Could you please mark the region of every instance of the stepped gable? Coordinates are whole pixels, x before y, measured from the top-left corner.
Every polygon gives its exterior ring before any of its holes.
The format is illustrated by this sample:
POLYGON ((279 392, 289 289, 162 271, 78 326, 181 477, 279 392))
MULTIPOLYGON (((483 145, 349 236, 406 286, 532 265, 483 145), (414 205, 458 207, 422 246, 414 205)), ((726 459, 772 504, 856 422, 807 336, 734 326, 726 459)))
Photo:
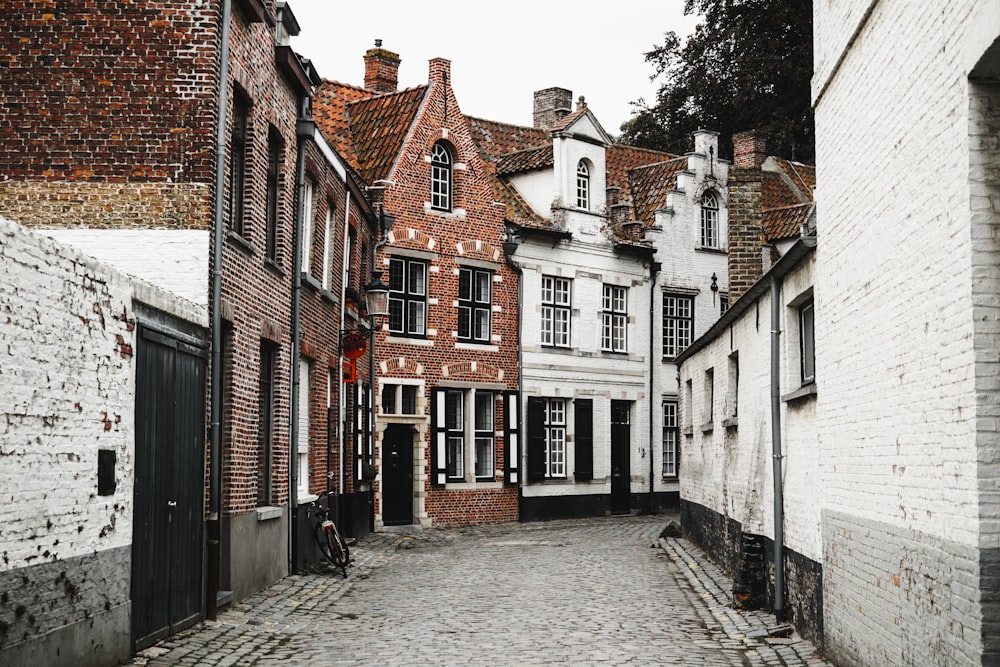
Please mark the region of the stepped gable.
POLYGON ((634 209, 634 219, 642 222, 644 226, 649 226, 655 223, 655 211, 665 206, 668 192, 675 189, 677 185, 677 173, 685 170, 688 166, 688 161, 686 157, 680 157, 669 161, 656 163, 633 169, 628 174, 630 192, 634 209))

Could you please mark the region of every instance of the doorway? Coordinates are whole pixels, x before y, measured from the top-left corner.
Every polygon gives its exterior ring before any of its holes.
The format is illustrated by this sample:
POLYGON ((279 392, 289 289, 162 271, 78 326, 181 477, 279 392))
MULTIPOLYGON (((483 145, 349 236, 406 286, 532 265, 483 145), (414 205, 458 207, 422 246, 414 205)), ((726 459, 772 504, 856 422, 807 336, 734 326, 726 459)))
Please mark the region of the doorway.
POLYGON ((630 465, 630 417, 631 401, 611 401, 611 514, 627 514, 631 512, 630 491, 631 482, 630 465))
POLYGON ((381 488, 383 524, 388 526, 409 525, 413 523, 413 428, 405 424, 388 424, 383 434, 381 454, 382 474, 381 488))

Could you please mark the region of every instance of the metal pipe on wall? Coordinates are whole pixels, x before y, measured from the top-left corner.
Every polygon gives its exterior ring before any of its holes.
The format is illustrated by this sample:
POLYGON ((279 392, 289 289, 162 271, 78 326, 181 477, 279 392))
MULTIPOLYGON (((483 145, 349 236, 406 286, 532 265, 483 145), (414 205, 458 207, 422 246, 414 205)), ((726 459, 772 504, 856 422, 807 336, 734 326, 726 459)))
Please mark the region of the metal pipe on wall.
POLYGON ((780 375, 780 303, 781 283, 778 277, 772 276, 770 283, 771 319, 771 390, 770 394, 774 503, 774 571, 775 581, 774 604, 774 614, 778 621, 784 621, 784 601, 783 544, 783 504, 782 469, 780 375))

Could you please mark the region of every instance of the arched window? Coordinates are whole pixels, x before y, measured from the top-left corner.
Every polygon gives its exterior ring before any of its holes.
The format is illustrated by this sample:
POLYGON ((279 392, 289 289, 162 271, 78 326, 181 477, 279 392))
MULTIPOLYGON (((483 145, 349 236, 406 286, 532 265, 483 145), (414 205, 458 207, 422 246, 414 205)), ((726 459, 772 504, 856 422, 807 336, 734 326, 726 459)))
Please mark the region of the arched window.
POLYGON ((582 160, 578 163, 576 181, 576 207, 589 210, 590 206, 590 176, 589 169, 585 161, 582 160))
POLYGON ((700 246, 710 248, 720 248, 719 235, 719 206, 717 196, 711 191, 707 191, 702 195, 701 208, 701 221, 700 246))
POLYGON ((432 173, 431 178, 431 205, 434 210, 450 211, 452 207, 452 155, 444 143, 439 141, 433 147, 431 158, 432 173))

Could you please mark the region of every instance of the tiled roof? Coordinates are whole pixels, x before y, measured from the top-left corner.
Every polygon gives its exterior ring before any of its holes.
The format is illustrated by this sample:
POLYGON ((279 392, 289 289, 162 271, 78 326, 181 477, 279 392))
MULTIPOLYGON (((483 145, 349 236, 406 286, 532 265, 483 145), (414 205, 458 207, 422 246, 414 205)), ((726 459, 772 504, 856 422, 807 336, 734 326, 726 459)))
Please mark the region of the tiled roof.
POLYGON ((551 144, 534 148, 503 156, 496 161, 496 173, 501 175, 521 172, 550 167, 554 164, 553 148, 551 144))
POLYGON ((587 112, 586 106, 580 106, 577 110, 568 114, 554 122, 550 128, 550 132, 557 132, 569 126, 587 112))
POLYGON ((633 169, 628 173, 629 185, 629 191, 634 208, 634 218, 642 222, 645 227, 654 223, 655 211, 664 208, 668 191, 675 189, 677 185, 677 173, 687 169, 688 161, 686 157, 679 157, 665 162, 661 162, 633 169))
POLYGON ((316 88, 313 100, 313 117, 320 127, 324 137, 355 172, 361 172, 351 134, 346 111, 348 103, 371 96, 371 92, 364 89, 324 79, 323 84, 316 88))
POLYGON ((806 221, 813 210, 815 203, 809 202, 762 211, 762 223, 765 237, 768 242, 798 237, 802 226, 806 221))
POLYGON ((761 208, 764 210, 803 203, 795 193, 784 180, 781 174, 771 171, 763 170, 761 174, 762 181, 761 186, 761 208))
POLYGON ((782 159, 776 159, 779 165, 786 174, 809 202, 814 200, 814 192, 816 184, 816 177, 815 166, 800 163, 782 159))
POLYGON ((618 144, 613 144, 606 152, 607 186, 614 186, 622 188, 622 197, 627 196, 629 185, 628 172, 636 168, 659 162, 664 162, 678 157, 664 152, 618 144))
POLYGON ((503 156, 546 145, 551 146, 551 136, 547 130, 492 121, 471 117, 467 117, 468 124, 473 138, 484 158, 494 162, 503 156))

